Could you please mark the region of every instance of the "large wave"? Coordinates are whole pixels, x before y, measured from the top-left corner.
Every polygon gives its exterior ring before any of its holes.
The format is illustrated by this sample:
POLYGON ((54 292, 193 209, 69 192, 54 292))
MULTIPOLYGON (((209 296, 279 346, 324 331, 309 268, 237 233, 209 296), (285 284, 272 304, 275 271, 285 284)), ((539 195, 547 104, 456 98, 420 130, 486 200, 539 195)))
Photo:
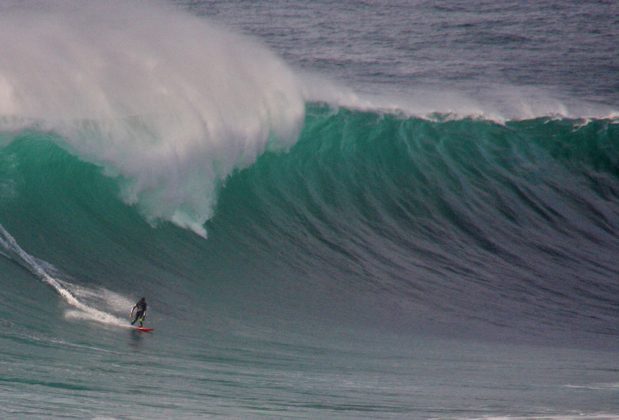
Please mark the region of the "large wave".
MULTIPOLYGON (((452 92, 420 92, 409 97, 361 95, 323 77, 289 69, 285 63, 261 43, 223 28, 203 17, 198 18, 169 5, 154 1, 136 3, 113 0, 104 2, 40 1, 4 2, 0 7, 0 127, 3 145, 13 140, 10 134, 28 128, 56 133, 52 140, 81 159, 105 167, 106 174, 121 179, 121 195, 126 203, 135 204, 149 221, 166 220, 205 236, 204 223, 212 217, 219 188, 234 171, 250 166, 266 150, 288 149, 296 140, 303 124, 306 101, 324 102, 368 111, 377 110, 442 119, 470 116, 504 122, 512 118, 530 118, 551 114, 573 115, 573 110, 539 92, 522 93, 520 89, 501 87, 496 91, 501 100, 491 99, 483 103, 452 92)), ((608 115, 609 109, 580 108, 577 116, 608 115)))
POLYGON ((5 227, 31 252, 53 262, 64 261, 63 271, 106 279, 105 289, 178 293, 178 281, 198 295, 217 282, 230 289, 222 304, 226 308, 233 302, 279 313, 287 305, 305 317, 313 301, 319 314, 334 310, 334 317, 363 304, 365 316, 388 321, 393 328, 420 325, 429 320, 457 324, 505 327, 543 336, 546 332, 614 334, 617 314, 613 306, 617 300, 615 257, 619 251, 618 125, 611 120, 533 119, 502 124, 481 120, 430 121, 422 119, 310 105, 299 141, 286 153, 267 152, 250 167, 233 174, 222 188, 215 217, 205 224, 211 235, 206 242, 165 225, 153 230, 116 199, 118 185, 94 166, 80 161, 59 147, 49 134, 24 132, 0 151, 0 209, 5 227), (130 287, 121 280, 136 276, 150 279, 130 287))
MULTIPOLYGON (((613 335, 617 295, 615 257, 619 251, 618 137, 616 118, 594 118, 590 115, 539 117, 544 114, 572 114, 559 103, 525 106, 515 114, 465 100, 444 108, 441 94, 422 105, 361 96, 315 76, 293 72, 262 44, 157 2, 142 3, 106 2, 4 2, 0 17, 0 251, 52 287, 77 311, 72 315, 105 318, 117 324, 109 303, 84 304, 90 295, 106 301, 112 290, 127 289, 121 280, 138 272, 152 280, 138 288, 176 293, 176 277, 199 283, 221 276, 233 282, 260 277, 268 284, 263 301, 272 309, 271 294, 281 293, 289 305, 314 293, 318 313, 333 299, 352 308, 362 300, 395 325, 421 319, 523 328, 535 331, 572 329, 613 335), (112 284, 81 288, 47 270, 37 251, 72 275, 111 270, 115 275, 101 275, 112 284), (208 228, 214 238, 197 243, 171 228, 151 229, 126 204, 135 205, 146 222, 167 221, 205 237, 208 228), (42 236, 56 245, 49 247, 27 239, 42 236), (298 277, 304 280, 289 288, 287 282, 298 277)), ((114 299, 126 307, 130 301, 118 294, 114 299)), ((261 301, 251 290, 248 301, 261 301)), ((242 300, 236 289, 229 295, 242 300)))

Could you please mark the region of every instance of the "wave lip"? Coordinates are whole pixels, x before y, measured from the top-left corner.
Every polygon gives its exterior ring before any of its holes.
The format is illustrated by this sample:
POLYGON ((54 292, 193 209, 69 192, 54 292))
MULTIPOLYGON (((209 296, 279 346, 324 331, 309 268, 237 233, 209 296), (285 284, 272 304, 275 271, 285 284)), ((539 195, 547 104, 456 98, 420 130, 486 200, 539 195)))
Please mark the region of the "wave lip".
POLYGON ((148 220, 164 219, 205 236, 204 222, 212 216, 216 192, 220 184, 235 170, 252 164, 259 155, 269 148, 287 148, 296 140, 304 114, 304 103, 296 78, 283 62, 264 46, 247 37, 232 33, 204 19, 200 19, 158 2, 134 3, 112 1, 103 3, 52 2, 42 5, 37 2, 6 5, 0 18, 0 56, 0 130, 18 130, 29 127, 56 132, 64 139, 59 144, 84 160, 105 167, 107 174, 123 178, 123 197, 127 203, 137 204, 148 220), (32 28, 24 34, 22 27, 32 28))

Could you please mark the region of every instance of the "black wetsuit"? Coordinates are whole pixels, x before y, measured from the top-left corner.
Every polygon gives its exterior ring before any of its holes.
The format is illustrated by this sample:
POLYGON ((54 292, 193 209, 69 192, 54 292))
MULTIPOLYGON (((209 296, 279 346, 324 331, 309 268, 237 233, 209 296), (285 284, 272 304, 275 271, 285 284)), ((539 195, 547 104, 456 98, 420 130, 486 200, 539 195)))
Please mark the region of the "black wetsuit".
POLYGON ((137 311, 135 315, 135 317, 131 323, 133 325, 136 321, 140 320, 140 326, 142 326, 143 321, 144 321, 146 309, 147 309, 147 305, 146 301, 142 299, 138 302, 136 304, 133 309, 137 309, 137 311))

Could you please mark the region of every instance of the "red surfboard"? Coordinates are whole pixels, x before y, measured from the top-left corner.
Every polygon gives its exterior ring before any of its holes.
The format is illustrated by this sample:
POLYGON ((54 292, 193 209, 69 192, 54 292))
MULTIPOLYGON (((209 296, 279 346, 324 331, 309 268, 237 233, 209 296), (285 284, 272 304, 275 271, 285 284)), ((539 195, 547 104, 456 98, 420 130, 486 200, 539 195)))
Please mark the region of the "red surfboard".
POLYGON ((154 328, 142 327, 134 327, 135 330, 143 332, 150 332, 154 331, 154 328))

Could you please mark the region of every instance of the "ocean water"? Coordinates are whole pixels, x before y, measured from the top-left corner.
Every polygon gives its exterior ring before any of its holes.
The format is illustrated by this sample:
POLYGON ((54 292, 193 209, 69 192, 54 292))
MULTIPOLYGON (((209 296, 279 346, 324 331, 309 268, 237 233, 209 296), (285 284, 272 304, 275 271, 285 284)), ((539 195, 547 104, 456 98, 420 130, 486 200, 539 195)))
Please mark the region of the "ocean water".
POLYGON ((614 2, 526 2, 189 1, 17 2, 0 2, 0 417, 5 418, 520 418, 619 418, 619 91, 619 9, 614 2), (142 295, 150 303, 146 322, 155 332, 142 334, 129 327, 129 311, 142 295))

